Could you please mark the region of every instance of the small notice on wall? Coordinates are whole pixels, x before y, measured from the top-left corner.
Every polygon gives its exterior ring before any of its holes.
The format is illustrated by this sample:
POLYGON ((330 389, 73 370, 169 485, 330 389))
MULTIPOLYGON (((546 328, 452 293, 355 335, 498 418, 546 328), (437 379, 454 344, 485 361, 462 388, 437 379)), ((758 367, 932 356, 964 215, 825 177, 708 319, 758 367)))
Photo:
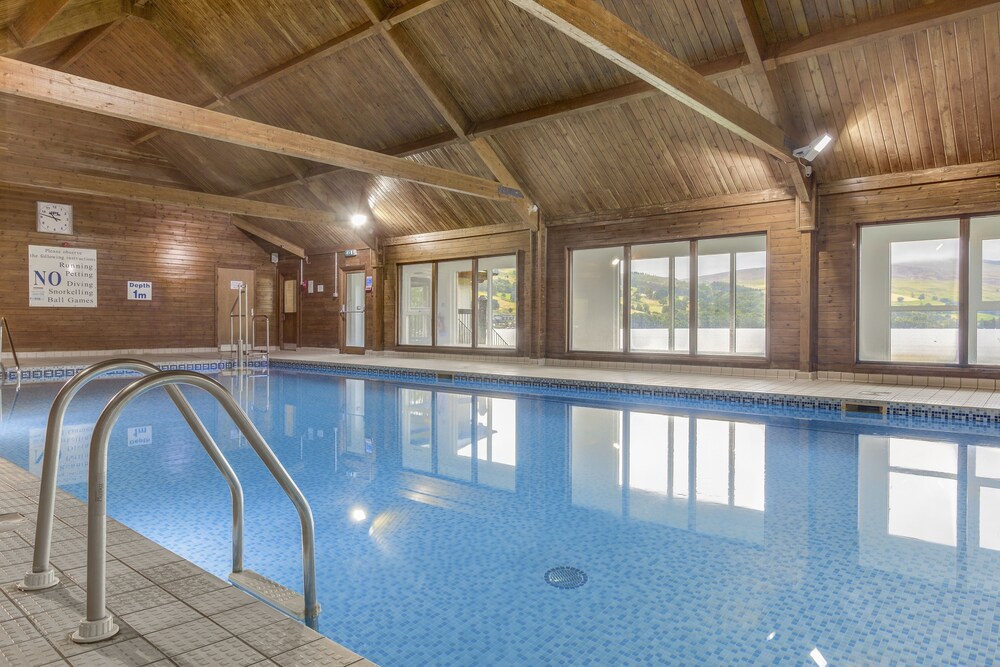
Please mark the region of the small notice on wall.
POLYGON ((29 245, 29 307, 97 307, 97 250, 29 245))
POLYGON ((127 300, 152 301, 152 283, 147 281, 128 281, 127 288, 127 300))

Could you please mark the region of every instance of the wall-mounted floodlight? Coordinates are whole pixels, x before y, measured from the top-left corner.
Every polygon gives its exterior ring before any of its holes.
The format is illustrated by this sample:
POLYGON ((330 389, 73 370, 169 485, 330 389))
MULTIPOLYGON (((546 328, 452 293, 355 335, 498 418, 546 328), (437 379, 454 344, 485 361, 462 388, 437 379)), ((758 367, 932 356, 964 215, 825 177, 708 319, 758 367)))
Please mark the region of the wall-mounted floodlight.
POLYGON ((833 138, 828 134, 825 134, 813 141, 807 146, 797 149, 793 151, 793 156, 807 162, 811 162, 832 142, 833 138))
POLYGON ((363 214, 353 214, 350 218, 351 224, 355 227, 360 227, 364 225, 367 220, 367 216, 363 214))

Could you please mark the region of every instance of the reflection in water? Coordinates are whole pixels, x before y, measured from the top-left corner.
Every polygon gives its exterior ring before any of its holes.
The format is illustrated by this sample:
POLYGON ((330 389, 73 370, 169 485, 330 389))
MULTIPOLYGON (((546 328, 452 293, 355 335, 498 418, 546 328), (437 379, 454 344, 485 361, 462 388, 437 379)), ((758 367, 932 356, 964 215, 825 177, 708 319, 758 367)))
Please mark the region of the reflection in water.
MULTIPOLYGON (((94 423, 84 423, 82 424, 64 424, 62 428, 57 478, 59 485, 77 484, 86 482, 88 477, 89 449, 94 423)), ((41 476, 44 457, 46 428, 30 428, 29 433, 29 471, 36 476, 41 476)), ((131 437, 134 429, 129 429, 131 437)), ((128 446, 136 446, 132 443, 128 446)))
POLYGON ((612 512, 617 515, 682 527, 698 528, 702 531, 756 539, 755 532, 762 526, 759 515, 765 511, 765 428, 763 424, 578 406, 571 409, 571 472, 573 505, 612 512), (751 510, 753 515, 743 516, 743 510, 751 510))
MULTIPOLYGON (((270 377, 273 401, 269 407, 241 385, 256 424, 311 503, 316 521, 320 599, 326 608, 351 610, 330 619, 338 640, 384 664, 432 664, 446 654, 450 664, 738 664, 964 664, 997 653, 1000 640, 985 620, 975 632, 969 620, 994 618, 1000 585, 1000 449, 987 447, 997 430, 955 433, 831 419, 811 420, 778 415, 725 414, 624 402, 580 403, 549 397, 277 372, 270 377), (565 594, 544 584, 543 573, 557 565, 581 567, 591 578, 587 585, 565 594)), ((164 392, 151 392, 127 408, 110 444, 108 499, 113 516, 224 577, 230 566, 231 501, 226 485, 164 392)), ((253 453, 231 441, 225 452, 245 487, 247 545, 254 569, 290 587, 301 586, 301 544, 294 510, 253 453)), ((0 434, 0 454, 34 470, 54 387, 29 386, 22 391, 14 418, 0 434)), ((125 380, 89 384, 69 413, 62 474, 71 491, 84 498, 83 463, 93 419, 125 380)), ((233 424, 205 394, 186 393, 221 445, 233 424)), ((268 383, 258 380, 256 395, 263 398, 268 383)))
POLYGON ((399 388, 400 433, 403 467, 411 470, 430 473, 457 480, 513 491, 516 485, 517 412, 515 399, 399 388))
POLYGON ((859 526, 862 563, 885 570, 937 580, 975 579, 985 566, 995 567, 1000 561, 1000 449, 949 442, 863 434, 858 436, 859 526))

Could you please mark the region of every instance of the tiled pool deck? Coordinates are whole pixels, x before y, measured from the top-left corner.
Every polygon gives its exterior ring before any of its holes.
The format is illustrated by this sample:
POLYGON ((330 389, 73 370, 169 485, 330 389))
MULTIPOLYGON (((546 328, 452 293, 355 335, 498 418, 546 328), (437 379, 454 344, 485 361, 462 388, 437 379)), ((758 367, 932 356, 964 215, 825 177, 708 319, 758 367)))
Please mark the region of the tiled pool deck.
MULTIPOLYGON (((22 521, 0 522, 0 667, 46 665, 349 665, 365 667, 373 664, 188 562, 112 519, 108 523, 108 606, 123 630, 113 639, 96 644, 76 645, 68 637, 85 613, 86 505, 67 493, 58 491, 52 561, 62 583, 46 592, 24 593, 15 587, 31 564, 39 479, 11 463, 0 458, 0 514, 21 513, 22 521)), ((521 360, 342 355, 324 349, 272 353, 271 360, 289 364, 318 364, 391 371, 459 373, 517 381, 608 383, 642 387, 816 398, 820 400, 891 403, 1000 414, 1000 390, 993 381, 964 383, 932 378, 874 378, 876 383, 797 377, 794 372, 765 372, 735 376, 730 368, 700 373, 656 370, 652 367, 539 365, 521 360)), ((103 357, 89 355, 39 358, 27 362, 39 380, 60 381, 103 357)), ((221 370, 218 353, 134 354, 163 367, 181 367, 212 372, 221 370)))
POLYGON ((30 593, 21 592, 15 585, 31 567, 39 478, 0 458, 0 514, 20 513, 24 520, 0 523, 0 666, 23 667, 62 665, 106 667, 153 665, 161 666, 220 667, 232 665, 279 665, 283 667, 314 665, 371 667, 375 665, 210 574, 114 520, 108 520, 107 604, 122 630, 111 640, 81 646, 68 639, 86 613, 86 505, 62 490, 58 491, 51 560, 61 582, 56 588, 30 593))

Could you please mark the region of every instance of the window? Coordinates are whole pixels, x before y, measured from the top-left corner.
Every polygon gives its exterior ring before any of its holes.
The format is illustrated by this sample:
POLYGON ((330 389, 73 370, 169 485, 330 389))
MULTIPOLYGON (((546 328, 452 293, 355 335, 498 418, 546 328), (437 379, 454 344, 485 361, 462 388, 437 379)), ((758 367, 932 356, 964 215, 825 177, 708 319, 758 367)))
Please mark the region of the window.
POLYGON ((1000 365, 1000 215, 967 219, 953 219, 865 226, 860 231, 858 319, 858 361, 921 363, 957 365, 1000 365), (968 284, 968 291, 963 294, 962 284, 968 284))
POLYGON ((571 251, 570 277, 571 291, 570 349, 574 351, 708 354, 766 356, 767 259, 765 234, 692 241, 684 241, 571 251), (691 317, 697 320, 697 337, 691 331, 691 317), (696 272, 692 260, 692 254, 697 255, 696 272))
POLYGON ((400 275, 400 345, 432 345, 431 311, 432 291, 432 264, 403 265, 400 275))
POLYGON ((969 327, 969 364, 1000 365, 1000 214, 987 217, 973 218, 970 223, 970 257, 969 261, 970 317, 976 324, 969 327))
POLYGON ((437 263, 437 299, 436 310, 437 344, 443 346, 472 347, 472 260, 463 260, 437 263))
POLYGON ((457 260, 401 266, 399 270, 399 345, 407 345, 515 349, 517 344, 517 259, 515 255, 457 260))
POLYGON ((579 250, 572 252, 571 271, 572 297, 571 302, 571 349, 580 350, 617 352, 622 351, 622 332, 624 251, 622 247, 579 250))
POLYGON ((516 347, 517 328, 516 323, 517 291, 516 256, 503 256, 478 260, 477 281, 477 343, 478 347, 507 348, 516 347))
POLYGON ((859 319, 859 359, 863 361, 889 361, 958 363, 959 220, 937 221, 863 227, 861 233, 859 319))
POLYGON ((659 243, 632 247, 630 266, 630 330, 631 350, 654 352, 685 352, 689 350, 690 273, 690 242, 659 243))
POLYGON ((753 355, 764 355, 766 348, 766 237, 759 235, 706 240, 698 242, 698 283, 697 287, 698 337, 698 351, 705 353, 753 355))

